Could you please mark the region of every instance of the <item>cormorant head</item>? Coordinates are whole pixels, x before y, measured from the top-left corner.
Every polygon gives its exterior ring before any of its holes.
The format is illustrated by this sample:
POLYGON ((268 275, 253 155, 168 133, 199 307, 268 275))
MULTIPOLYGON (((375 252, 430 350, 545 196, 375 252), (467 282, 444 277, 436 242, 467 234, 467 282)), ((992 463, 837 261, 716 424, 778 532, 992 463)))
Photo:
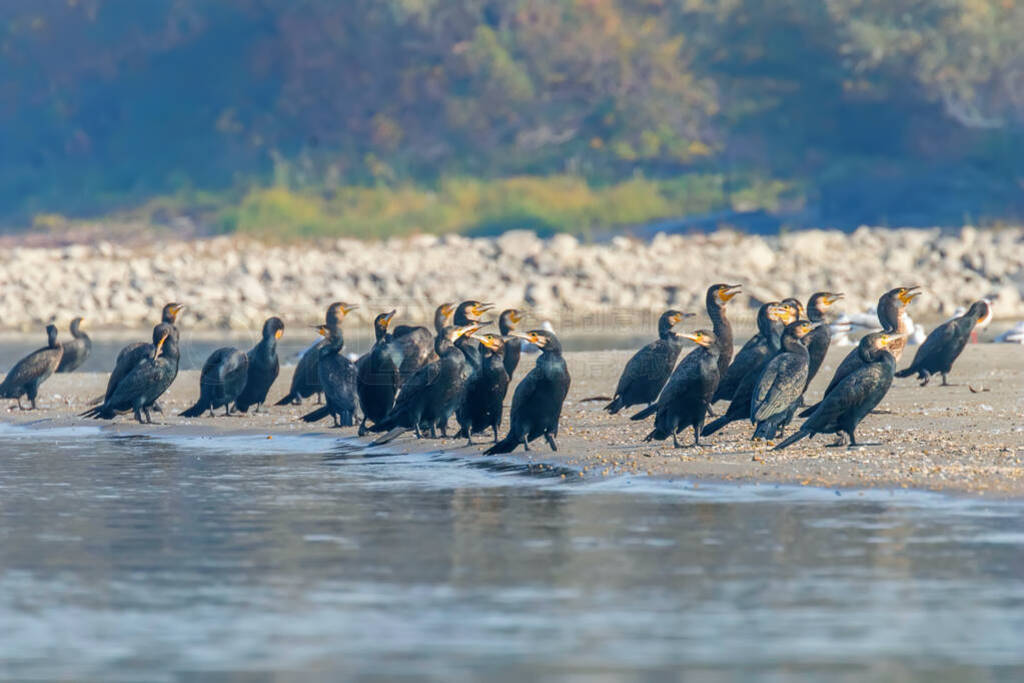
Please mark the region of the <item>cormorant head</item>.
POLYGON ((333 325, 341 322, 347 314, 355 310, 359 309, 359 305, 342 302, 333 302, 328 308, 325 316, 325 320, 328 325, 333 325))
POLYGON ((686 333, 679 335, 682 337, 690 340, 702 347, 707 348, 716 344, 717 340, 716 336, 712 331, 704 330, 698 330, 691 333, 686 333))
POLYGON ((497 354, 502 352, 504 345, 504 340, 502 336, 497 335, 490 333, 481 335, 473 334, 473 338, 477 339, 482 345, 492 352, 497 354))
POLYGON ((499 331, 504 335, 512 331, 518 323, 524 319, 523 313, 516 309, 506 309, 499 315, 499 331))
POLYGON ((793 297, 785 298, 780 304, 788 307, 792 310, 796 320, 805 319, 806 317, 806 312, 801 302, 793 297))
POLYGON ((543 329, 536 329, 523 333, 519 333, 513 332, 511 336, 519 337, 536 346, 543 351, 548 350, 561 350, 561 345, 557 337, 553 332, 543 329))
POLYGON ((982 328, 988 325, 993 316, 991 304, 988 300, 985 299, 974 302, 968 310, 968 314, 976 319, 976 326, 982 328))
POLYGON ((268 339, 272 337, 275 339, 279 339, 283 334, 284 328, 285 327, 283 322, 280 318, 275 316, 267 319, 264 324, 262 332, 263 339, 268 339))
POLYGON ((493 304, 484 303, 474 300, 467 300, 459 304, 454 313, 453 318, 453 322, 457 325, 466 325, 472 322, 478 321, 479 316, 493 308, 493 304))
POLYGON ((895 295, 904 306, 910 303, 915 298, 921 295, 920 286, 916 286, 904 287, 900 287, 894 290, 895 295))
POLYGON ((797 320, 799 321, 789 324, 786 329, 786 332, 798 339, 802 339, 808 335, 812 330, 820 326, 822 323, 813 323, 807 320, 797 320))
POLYGON ((706 299, 708 307, 724 308, 727 303, 741 292, 741 285, 716 284, 711 286, 708 290, 706 299))
POLYGON ((768 314, 770 319, 778 321, 787 326, 797 321, 799 317, 798 311, 790 305, 782 303, 774 303, 769 307, 768 314))
POLYGON ((48 343, 50 347, 55 346, 58 334, 58 330, 55 324, 48 324, 46 328, 48 343))
POLYGON ((844 298, 844 293, 818 292, 813 295, 808 303, 808 310, 813 310, 819 313, 824 313, 830 307, 840 300, 844 298))
POLYGON ((694 317, 695 314, 672 309, 668 309, 660 317, 658 323, 658 328, 659 336, 665 337, 673 327, 687 318, 694 317))
POLYGON ((373 327, 376 339, 381 339, 387 334, 390 323, 396 313, 396 309, 386 313, 381 313, 376 316, 374 320, 373 327))
POLYGON ((71 321, 69 329, 72 335, 75 336, 79 334, 81 330, 81 326, 84 322, 84 318, 80 317, 76 317, 71 321))
POLYGON ((181 312, 185 307, 183 304, 172 302, 165 305, 162 310, 162 323, 175 324, 177 319, 181 312))

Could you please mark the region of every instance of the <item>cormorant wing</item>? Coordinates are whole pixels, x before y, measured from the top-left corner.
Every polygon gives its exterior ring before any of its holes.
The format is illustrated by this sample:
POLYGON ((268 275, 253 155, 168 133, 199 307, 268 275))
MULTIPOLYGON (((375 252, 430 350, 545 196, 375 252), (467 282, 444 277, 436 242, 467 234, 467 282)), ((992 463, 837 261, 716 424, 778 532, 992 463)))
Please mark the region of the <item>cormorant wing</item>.
POLYGON ((768 363, 759 380, 752 400, 751 421, 759 422, 771 416, 786 410, 800 397, 806 380, 806 366, 800 363, 798 357, 789 353, 783 353, 778 355, 768 363))

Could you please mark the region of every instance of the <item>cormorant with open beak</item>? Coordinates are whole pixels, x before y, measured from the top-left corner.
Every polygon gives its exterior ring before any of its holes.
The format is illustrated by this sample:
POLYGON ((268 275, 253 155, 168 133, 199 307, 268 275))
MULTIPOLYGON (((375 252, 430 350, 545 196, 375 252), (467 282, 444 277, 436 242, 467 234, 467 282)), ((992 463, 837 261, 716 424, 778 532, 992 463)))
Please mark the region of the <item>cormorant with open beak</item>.
POLYGON ((843 293, 817 292, 809 299, 807 308, 808 318, 811 322, 820 323, 820 325, 811 331, 804 341, 808 351, 809 359, 807 385, 813 380, 819 370, 828 351, 831 339, 831 331, 829 327, 828 312, 831 306, 844 297, 843 293))
MULTIPOLYGON (((480 316, 493 308, 493 304, 484 303, 474 300, 468 300, 459 304, 456 308, 452 318, 452 324, 457 327, 471 325, 484 326, 492 321, 480 321, 480 316)), ((480 366, 480 342, 471 335, 465 335, 455 343, 464 353, 474 369, 480 366)))
POLYGON ((611 414, 616 414, 622 409, 638 404, 650 404, 656 400, 674 368, 683 344, 684 337, 673 331, 673 327, 694 314, 671 309, 661 315, 658 322, 658 339, 646 345, 633 355, 626 364, 621 374, 612 401, 603 408, 611 414))
POLYGON ((740 293, 741 285, 714 284, 708 289, 706 295, 706 308, 713 325, 713 330, 719 349, 718 362, 718 380, 724 376, 732 360, 734 351, 732 326, 726 315, 726 307, 729 301, 740 293))
POLYGON ((571 383, 569 372, 562 354, 562 346, 554 333, 543 329, 529 331, 525 334, 513 333, 536 346, 542 351, 534 366, 521 381, 514 392, 510 415, 509 431, 505 437, 485 451, 484 455, 510 453, 521 443, 527 451, 530 441, 543 436, 553 451, 558 449, 556 441, 562 407, 571 383))
POLYGON ((983 327, 991 320, 992 314, 991 306, 987 300, 975 301, 964 314, 940 325, 931 332, 919 348, 910 366, 896 373, 896 377, 907 377, 916 373, 921 381, 921 386, 925 386, 933 373, 940 373, 942 377, 942 386, 948 386, 947 377, 955 361, 963 351, 976 325, 983 327))

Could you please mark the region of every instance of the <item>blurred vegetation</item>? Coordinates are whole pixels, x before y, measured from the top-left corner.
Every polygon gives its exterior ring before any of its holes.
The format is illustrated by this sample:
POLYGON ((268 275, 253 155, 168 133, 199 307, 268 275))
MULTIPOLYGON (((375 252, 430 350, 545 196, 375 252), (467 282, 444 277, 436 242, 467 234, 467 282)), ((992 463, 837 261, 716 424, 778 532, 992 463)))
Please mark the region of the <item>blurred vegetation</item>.
POLYGON ((0 3, 0 224, 13 228, 56 220, 146 207, 193 216, 211 231, 238 231, 267 236, 347 234, 371 236, 420 231, 492 232, 511 227, 583 231, 709 211, 770 209, 813 224, 852 226, 858 223, 923 224, 1020 219, 1024 207, 1024 4, 1008 0, 278 0, 46 0, 0 3))

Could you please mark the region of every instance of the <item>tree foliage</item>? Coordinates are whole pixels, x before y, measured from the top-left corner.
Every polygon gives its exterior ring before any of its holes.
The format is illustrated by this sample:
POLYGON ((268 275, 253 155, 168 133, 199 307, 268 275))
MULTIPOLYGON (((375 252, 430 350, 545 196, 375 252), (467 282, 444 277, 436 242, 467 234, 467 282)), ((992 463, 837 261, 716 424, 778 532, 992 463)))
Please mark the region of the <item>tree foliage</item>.
POLYGON ((952 185, 988 188, 975 205, 993 214, 1019 212, 1024 142, 1024 5, 1005 0, 524 0, 41 0, 0 5, 0 218, 11 224, 39 211, 95 212, 162 194, 210 190, 248 193, 251 185, 283 185, 331 193, 353 185, 441 185, 445 178, 574 175, 598 185, 620 183, 640 173, 650 178, 724 172, 731 178, 783 178, 805 188, 808 204, 840 208, 888 188, 925 179, 924 194, 952 185))

